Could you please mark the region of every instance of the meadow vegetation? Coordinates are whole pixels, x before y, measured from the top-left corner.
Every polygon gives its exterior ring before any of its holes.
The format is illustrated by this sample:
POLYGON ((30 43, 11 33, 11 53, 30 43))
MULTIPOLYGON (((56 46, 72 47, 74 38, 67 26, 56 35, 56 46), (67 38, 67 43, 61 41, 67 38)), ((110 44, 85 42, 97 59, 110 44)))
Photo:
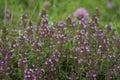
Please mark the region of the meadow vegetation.
POLYGON ((120 22, 119 24, 120 18, 120 4, 119 0, 0 0, 0 80, 119 80, 120 78, 120 22))

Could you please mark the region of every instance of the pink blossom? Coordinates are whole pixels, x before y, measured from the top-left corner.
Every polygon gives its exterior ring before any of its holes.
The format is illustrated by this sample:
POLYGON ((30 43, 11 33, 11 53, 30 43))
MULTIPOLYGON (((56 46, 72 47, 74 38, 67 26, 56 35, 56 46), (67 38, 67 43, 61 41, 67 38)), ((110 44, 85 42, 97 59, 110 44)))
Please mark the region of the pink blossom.
POLYGON ((112 0, 108 0, 107 2, 107 6, 108 8, 112 8, 113 7, 113 3, 112 0))
POLYGON ((74 16, 77 17, 79 19, 86 20, 88 17, 89 16, 88 11, 83 8, 79 8, 75 11, 74 16))
POLYGON ((46 9, 50 7, 51 4, 47 1, 44 3, 44 6, 46 9))

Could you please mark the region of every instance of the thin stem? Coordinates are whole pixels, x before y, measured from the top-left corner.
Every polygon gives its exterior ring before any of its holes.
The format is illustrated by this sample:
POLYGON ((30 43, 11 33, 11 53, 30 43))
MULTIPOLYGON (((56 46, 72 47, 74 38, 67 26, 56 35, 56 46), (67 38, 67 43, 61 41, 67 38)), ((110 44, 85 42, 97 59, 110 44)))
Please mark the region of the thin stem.
POLYGON ((6 27, 6 17, 7 5, 7 0, 5 0, 5 13, 3 22, 6 27), (5 22, 4 23, 4 21, 5 21, 5 22))
POLYGON ((67 61, 66 66, 66 71, 67 73, 68 63, 68 53, 66 56, 67 61))
POLYGON ((39 5, 39 0, 38 0, 34 9, 33 10, 31 16, 30 14, 30 18, 29 18, 27 23, 26 26, 28 26, 30 21, 32 18, 36 10, 39 5))

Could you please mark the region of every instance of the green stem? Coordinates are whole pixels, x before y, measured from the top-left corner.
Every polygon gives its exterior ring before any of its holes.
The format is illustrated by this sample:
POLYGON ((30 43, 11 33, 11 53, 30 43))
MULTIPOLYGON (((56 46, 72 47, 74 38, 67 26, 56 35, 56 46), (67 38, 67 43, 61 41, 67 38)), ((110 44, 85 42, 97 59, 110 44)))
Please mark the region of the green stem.
POLYGON ((67 73, 68 63, 68 53, 66 56, 67 60, 66 67, 66 71, 67 73))
POLYGON ((39 0, 38 0, 34 9, 33 10, 31 16, 30 14, 30 18, 29 18, 27 23, 26 26, 28 26, 30 21, 32 18, 39 4, 39 0))
MULTIPOLYGON (((5 0, 5 13, 4 20, 6 21, 6 15, 7 5, 7 0, 5 0)), ((3 20, 4 25, 6 26, 6 22, 5 21, 5 24, 3 20)))

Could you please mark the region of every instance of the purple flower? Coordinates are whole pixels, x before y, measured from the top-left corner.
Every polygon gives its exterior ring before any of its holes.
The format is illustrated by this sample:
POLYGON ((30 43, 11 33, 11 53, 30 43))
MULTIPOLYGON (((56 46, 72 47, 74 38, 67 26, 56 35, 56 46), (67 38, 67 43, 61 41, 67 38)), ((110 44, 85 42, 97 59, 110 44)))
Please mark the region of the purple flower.
POLYGON ((81 59, 79 59, 78 62, 78 64, 81 64, 83 60, 81 59))
POLYGON ((78 77, 76 73, 74 72, 72 72, 69 78, 69 80, 78 80, 78 77))
POLYGON ((13 54, 12 53, 8 53, 6 56, 6 59, 9 60, 13 59, 13 54))
POLYGON ((46 9, 50 7, 51 4, 47 1, 44 3, 44 6, 46 9))
POLYGON ((87 72, 86 75, 87 78, 92 78, 92 80, 96 80, 96 74, 94 70, 91 70, 87 72))
POLYGON ((97 54, 101 55, 100 54, 102 53, 100 48, 99 50, 98 48, 97 54))
POLYGON ((49 71, 55 71, 56 70, 55 65, 59 60, 59 59, 61 55, 61 53, 59 52, 53 52, 52 56, 49 58, 47 58, 47 59, 44 64, 45 64, 46 69, 49 71))
POLYGON ((26 36, 22 34, 20 34, 19 37, 20 40, 25 40, 26 38, 26 36))
MULTIPOLYGON (((11 44, 11 48, 15 48, 19 46, 19 44, 15 41, 14 40, 11 44)), ((22 40, 22 35, 21 38, 22 40)))
POLYGON ((107 7, 111 9, 113 7, 113 3, 112 0, 108 0, 107 3, 107 7))
POLYGON ((43 75, 45 71, 42 67, 41 69, 38 64, 34 64, 34 69, 36 77, 36 78, 41 79, 43 79, 43 75))
POLYGON ((7 54, 7 51, 3 49, 4 50, 0 50, 0 55, 4 56, 4 58, 7 54))
POLYGON ((19 59, 18 64, 18 65, 20 68, 24 68, 27 67, 27 59, 25 58, 21 58, 23 59, 19 59))
POLYGON ((61 21, 59 22, 58 22, 57 26, 62 27, 66 26, 65 25, 65 23, 61 21))
POLYGON ((88 11, 83 8, 79 8, 75 11, 74 16, 77 17, 79 19, 86 20, 88 17, 89 16, 88 11))
POLYGON ((10 70, 9 69, 8 65, 6 64, 8 64, 6 60, 0 60, 0 73, 6 71, 10 70))
POLYGON ((25 69, 24 74, 24 80, 36 80, 36 77, 32 69, 25 69))

